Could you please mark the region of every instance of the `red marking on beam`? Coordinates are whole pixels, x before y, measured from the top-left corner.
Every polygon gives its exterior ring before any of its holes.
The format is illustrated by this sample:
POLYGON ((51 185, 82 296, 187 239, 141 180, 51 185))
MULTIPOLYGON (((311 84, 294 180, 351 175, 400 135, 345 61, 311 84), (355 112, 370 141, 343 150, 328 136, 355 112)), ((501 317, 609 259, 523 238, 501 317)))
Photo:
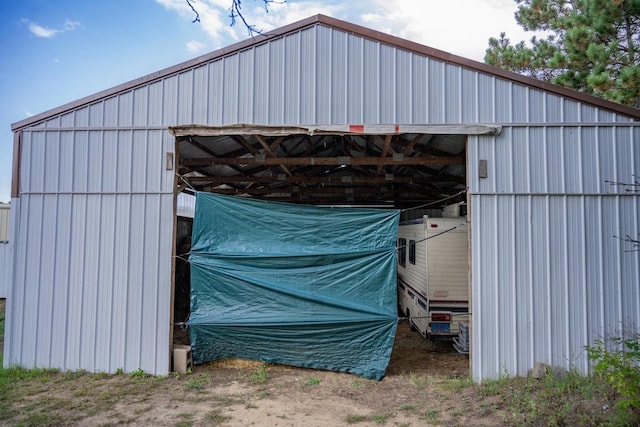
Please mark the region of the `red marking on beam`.
POLYGON ((364 133, 364 125, 349 125, 349 131, 353 133, 364 133))
POLYGON ((395 127, 395 133, 398 134, 399 132, 399 125, 396 124, 395 127))

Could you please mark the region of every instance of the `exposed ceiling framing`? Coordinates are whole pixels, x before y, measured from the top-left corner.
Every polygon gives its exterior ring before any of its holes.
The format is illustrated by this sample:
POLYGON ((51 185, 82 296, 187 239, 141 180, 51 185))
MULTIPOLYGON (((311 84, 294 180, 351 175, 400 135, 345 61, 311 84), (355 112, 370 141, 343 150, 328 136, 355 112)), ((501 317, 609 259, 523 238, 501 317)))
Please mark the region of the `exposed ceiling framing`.
MULTIPOLYGON (((372 134, 317 130, 255 129, 228 128, 226 133, 220 128, 211 129, 171 128, 177 139, 179 173, 184 181, 197 190, 271 200, 311 204, 389 206, 404 208, 425 204, 459 193, 466 183, 465 149, 468 129, 460 129, 461 133, 451 134, 437 131, 433 133, 411 132, 404 133, 396 126, 393 133, 383 133, 383 128, 372 134)), ((474 129, 473 133, 496 133, 496 128, 474 129)))

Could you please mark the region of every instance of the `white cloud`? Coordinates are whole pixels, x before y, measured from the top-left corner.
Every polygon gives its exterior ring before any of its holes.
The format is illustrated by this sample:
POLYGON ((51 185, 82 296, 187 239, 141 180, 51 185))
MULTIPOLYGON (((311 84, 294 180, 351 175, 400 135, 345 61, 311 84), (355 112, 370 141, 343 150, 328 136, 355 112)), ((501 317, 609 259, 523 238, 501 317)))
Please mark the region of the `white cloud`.
POLYGON ((188 52, 196 54, 202 52, 206 49, 207 45, 205 43, 195 40, 190 40, 186 45, 188 52))
MULTIPOLYGON (((217 44, 229 37, 236 41, 239 37, 229 27, 228 8, 230 4, 230 0, 203 0, 193 3, 199 15, 201 29, 217 44)), ((156 2, 162 5, 169 10, 173 10, 177 12, 186 19, 194 20, 195 15, 185 0, 156 0, 156 2)))
POLYGON ((67 31, 71 31, 79 27, 81 27, 81 23, 76 21, 72 21, 68 19, 66 19, 64 25, 64 30, 67 31))
MULTIPOLYGON (((248 23, 265 32, 317 14, 323 14, 361 25, 464 57, 482 61, 490 37, 497 37, 504 30, 512 41, 529 40, 533 34, 525 32, 515 23, 514 14, 518 5, 512 0, 353 0, 349 2, 338 0, 291 0, 281 3, 269 3, 269 11, 265 12, 263 0, 246 1, 242 3, 242 11, 248 23)), ((199 0, 193 3, 200 16, 200 25, 214 46, 227 45, 248 37, 248 31, 241 21, 230 27, 229 8, 232 0, 199 0)), ((155 0, 167 9, 177 11, 184 20, 192 20, 195 15, 185 0, 155 0)))
POLYGON ((309 17, 314 15, 319 14, 335 17, 345 14, 349 6, 342 2, 338 2, 334 5, 327 1, 322 1, 311 0, 307 1, 292 1, 284 3, 273 3, 269 5, 269 12, 265 13, 264 7, 256 7, 247 14, 248 19, 254 20, 257 27, 264 31, 268 31, 309 17))
POLYGON ((517 8, 517 4, 511 0, 451 0, 447 1, 423 0, 369 0, 370 11, 362 14, 360 18, 363 25, 458 55, 482 61, 490 37, 498 37, 503 30, 514 41, 529 40, 534 33, 526 33, 517 24, 513 15, 517 8))
POLYGON ((43 27, 35 23, 31 22, 28 27, 29 31, 33 34, 38 37, 45 38, 50 38, 54 36, 59 33, 59 30, 52 29, 43 27))
POLYGON ((76 21, 72 21, 68 19, 64 22, 62 29, 48 28, 41 25, 37 23, 31 21, 28 19, 24 18, 20 21, 28 25, 28 29, 31 33, 37 37, 46 38, 51 38, 62 32, 71 31, 81 26, 81 23, 76 21))

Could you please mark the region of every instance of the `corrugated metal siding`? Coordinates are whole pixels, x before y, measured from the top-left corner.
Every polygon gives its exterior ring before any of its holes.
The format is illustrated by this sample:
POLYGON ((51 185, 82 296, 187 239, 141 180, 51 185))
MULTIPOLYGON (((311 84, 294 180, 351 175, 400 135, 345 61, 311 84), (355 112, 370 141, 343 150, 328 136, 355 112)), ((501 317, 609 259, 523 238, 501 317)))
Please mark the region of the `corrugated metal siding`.
POLYGON ((0 298, 7 298, 9 287, 9 269, 11 265, 10 255, 9 250, 9 242, 0 242, 0 298))
POLYGON ((335 29, 317 25, 231 54, 155 82, 116 95, 64 116, 47 120, 46 126, 52 128, 63 126, 157 126, 161 127, 188 124, 224 125, 241 123, 262 125, 394 123, 405 124, 501 123, 630 122, 629 118, 588 106, 523 85, 449 64, 335 29))
POLYGON ((23 130, 21 192, 16 224, 14 300, 8 306, 5 364, 113 371, 118 368, 164 373, 168 367, 170 278, 173 212, 173 171, 164 171, 164 152, 174 150, 174 142, 164 127, 185 124, 223 125, 241 123, 264 125, 355 124, 538 123, 541 127, 507 127, 498 139, 472 137, 468 156, 473 219, 474 353, 474 378, 492 377, 505 370, 521 373, 535 361, 567 360, 586 340, 587 333, 576 325, 603 332, 620 318, 612 312, 630 313, 640 325, 638 297, 623 281, 638 280, 637 258, 631 259, 609 235, 623 231, 637 234, 638 214, 637 197, 630 195, 608 196, 617 191, 604 181, 629 179, 639 163, 636 131, 626 127, 569 126, 568 122, 629 123, 629 118, 472 70, 465 69, 323 25, 315 25, 122 92, 23 130), (477 180, 477 159, 489 159, 489 179, 477 180), (568 127, 542 128, 542 124, 566 122, 568 127), (578 307, 569 304, 568 294, 581 297, 578 307), (585 211, 582 222, 573 222, 578 209, 585 211), (566 254, 575 250, 583 254, 575 260, 566 254), (585 232, 595 227, 599 231, 595 237, 585 232), (560 235, 567 243, 556 243, 560 235))
POLYGON ((0 204, 0 242, 9 240, 9 224, 10 204, 0 204))
MULTIPOLYGON (((51 131, 23 131, 21 192, 17 214, 16 265, 12 302, 7 317, 8 334, 4 360, 6 365, 19 364, 28 367, 56 367, 64 369, 115 372, 119 367, 129 372, 139 368, 157 374, 167 373, 169 365, 169 327, 173 222, 173 171, 164 170, 165 152, 174 152, 174 142, 168 132, 155 130, 113 131, 51 131)), ((132 97, 121 97, 111 113, 119 118, 105 118, 105 122, 130 124, 132 97)))
POLYGON ((638 236, 640 232, 640 195, 611 182, 634 182, 634 171, 640 163, 640 126, 521 127, 506 128, 499 137, 469 137, 469 189, 471 194, 473 341, 472 371, 475 379, 492 378, 504 373, 523 375, 537 362, 588 371, 584 347, 600 337, 609 336, 627 325, 640 324, 640 253, 614 236, 638 236), (488 159, 489 175, 485 180, 478 178, 477 159, 488 159))

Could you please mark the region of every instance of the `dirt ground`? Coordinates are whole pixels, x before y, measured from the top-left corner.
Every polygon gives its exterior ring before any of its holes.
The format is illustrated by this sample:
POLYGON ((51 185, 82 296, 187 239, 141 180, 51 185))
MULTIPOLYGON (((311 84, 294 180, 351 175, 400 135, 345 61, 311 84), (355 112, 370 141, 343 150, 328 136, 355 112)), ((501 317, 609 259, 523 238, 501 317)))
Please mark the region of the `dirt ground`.
POLYGON ((132 422, 137 425, 154 425, 303 426, 383 425, 410 426, 446 424, 451 425, 495 425, 501 423, 495 412, 484 410, 492 405, 484 401, 476 401, 468 380, 468 357, 457 353, 448 342, 429 342, 410 330, 407 322, 400 322, 392 356, 385 378, 381 381, 368 380, 348 374, 263 364, 250 361, 222 361, 195 367, 192 373, 176 379, 183 384, 175 389, 164 387, 139 402, 124 400, 117 403, 113 409, 82 419, 78 425, 89 426, 132 422), (478 413, 486 413, 484 417, 478 417, 478 413))

